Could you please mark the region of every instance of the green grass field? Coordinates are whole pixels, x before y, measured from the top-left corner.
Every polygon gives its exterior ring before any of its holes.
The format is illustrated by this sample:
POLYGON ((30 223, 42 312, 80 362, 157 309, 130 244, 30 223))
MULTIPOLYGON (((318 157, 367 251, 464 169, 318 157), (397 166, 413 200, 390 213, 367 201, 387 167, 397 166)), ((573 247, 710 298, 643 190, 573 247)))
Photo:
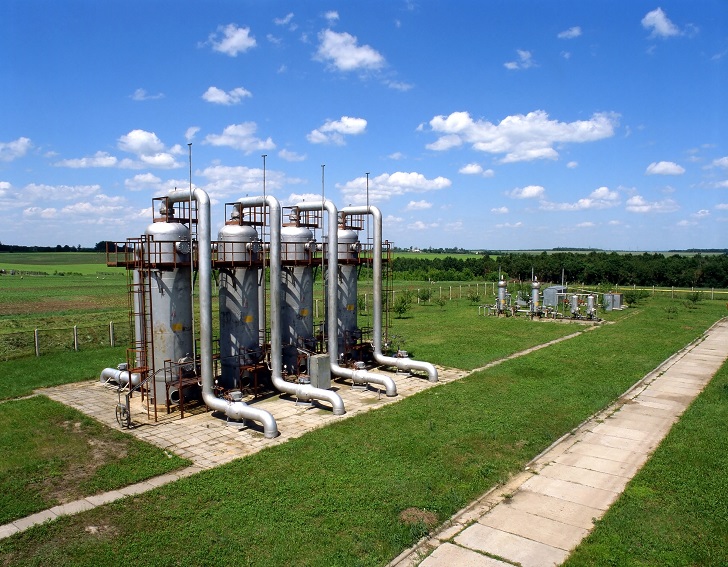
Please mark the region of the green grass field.
POLYGON ((71 500, 125 486, 177 469, 191 463, 121 432, 109 429, 84 414, 41 396, 37 396, 0 404, 0 447, 4 456, 0 463, 0 525, 71 500))
MULTIPOLYGON (((481 493, 504 481, 556 439, 619 397, 627 388, 726 314, 725 302, 646 297, 635 308, 608 314, 609 323, 572 339, 364 414, 358 415, 247 457, 147 493, 40 526, 0 541, 0 565, 214 565, 227 564, 260 565, 381 566, 481 493)), ((628 497, 626 521, 618 516, 601 537, 599 524, 593 546, 577 553, 574 565, 629 564, 610 559, 630 556, 632 547, 667 548, 670 553, 645 554, 640 564, 725 564, 725 553, 714 543, 726 534, 725 482, 699 482, 725 467, 725 441, 721 439, 726 386, 718 380, 705 397, 711 410, 689 411, 693 421, 679 444, 665 443, 657 474, 651 476, 628 497), (679 511, 680 530, 673 539, 659 537, 679 511), (652 517, 659 529, 643 526, 643 535, 630 537, 636 523, 649 524, 652 517)), ((458 298, 441 304, 416 304, 401 318, 393 318, 392 336, 416 358, 458 368, 476 368, 503 356, 584 328, 577 324, 530 321, 524 318, 482 317, 470 300, 458 298)), ((97 376, 101 368, 118 363, 122 347, 81 352, 61 352, 0 363, 0 399, 19 397, 39 387, 97 376)), ((28 400, 0 403, 0 431, 15 432, 0 438, 0 453, 22 456, 47 420, 28 417, 63 412, 55 403, 41 410, 28 400)), ((63 478, 62 467, 77 467, 74 447, 89 443, 64 422, 77 422, 74 416, 57 419, 61 429, 52 435, 52 448, 72 460, 60 464, 47 447, 35 468, 43 479, 63 478)), ((33 475, 16 463, 12 469, 0 470, 0 484, 17 507, 7 506, 12 518, 45 503, 21 482, 33 475)), ((129 471, 151 471, 158 453, 146 466, 114 461, 91 484, 79 483, 79 493, 109 489, 116 477, 130 480, 129 471)), ((28 462, 36 463, 34 452, 28 452, 28 462)), ((54 281, 73 282, 57 275, 54 281)), ((84 312, 69 310, 70 317, 84 312)))
MULTIPOLYGON (((608 404, 668 356, 700 335, 712 322, 724 315, 725 306, 718 302, 702 302, 693 310, 680 304, 677 313, 667 313, 670 301, 654 298, 612 324, 450 384, 442 385, 373 412, 351 418, 283 444, 140 496, 41 526, 0 542, 0 561, 9 565, 117 565, 122 562, 143 565, 177 565, 182 557, 187 564, 212 565, 234 561, 246 565, 383 565, 433 527, 425 522, 409 523, 402 519, 402 511, 413 509, 432 514, 436 523, 444 520, 474 498, 510 476, 553 441, 608 404), (84 525, 105 526, 103 536, 85 533, 84 525)), ((442 348, 415 336, 410 343, 421 359, 432 359, 442 348)), ((424 310, 411 318, 429 318, 431 327, 437 326, 436 310, 424 310)), ((534 329, 548 324, 533 322, 534 329)), ((491 319, 509 325, 511 320, 491 319)))

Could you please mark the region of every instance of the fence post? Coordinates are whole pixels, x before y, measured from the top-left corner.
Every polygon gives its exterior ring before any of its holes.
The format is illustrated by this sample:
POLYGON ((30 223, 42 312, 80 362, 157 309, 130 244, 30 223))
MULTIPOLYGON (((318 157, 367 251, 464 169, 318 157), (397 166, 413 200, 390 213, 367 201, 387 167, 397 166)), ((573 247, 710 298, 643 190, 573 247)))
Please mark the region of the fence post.
POLYGON ((418 287, 416 291, 417 295, 417 304, 421 303, 420 302, 420 290, 418 287))
POLYGON ((77 327, 78 326, 74 325, 73 330, 74 346, 74 350, 77 351, 78 351, 78 338, 77 327))
POLYGON ((462 284, 459 284, 459 299, 462 299, 462 284))
POLYGON ((39 333, 38 329, 34 329, 34 340, 36 358, 40 356, 39 343, 39 333))
POLYGON ((110 321, 109 326, 109 333, 110 345, 111 347, 115 347, 114 325, 113 321, 110 321))
POLYGON ((452 300, 452 286, 449 286, 449 300, 452 300))

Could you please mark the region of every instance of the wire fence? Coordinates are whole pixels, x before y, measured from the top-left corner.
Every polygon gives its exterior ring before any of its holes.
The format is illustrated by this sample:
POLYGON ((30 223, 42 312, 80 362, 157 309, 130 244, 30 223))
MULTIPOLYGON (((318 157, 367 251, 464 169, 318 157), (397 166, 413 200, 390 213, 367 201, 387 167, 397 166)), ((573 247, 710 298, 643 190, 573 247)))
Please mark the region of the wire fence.
POLYGON ((0 360, 5 360, 68 351, 86 351, 101 347, 128 345, 133 341, 128 321, 118 322, 112 322, 106 325, 85 326, 81 325, 63 328, 39 328, 32 331, 26 331, 0 334, 0 360))
MULTIPOLYGON (((0 360, 5 360, 68 351, 86 351, 101 347, 129 345, 133 342, 132 332, 128 321, 118 322, 111 321, 106 325, 79 325, 61 328, 39 328, 32 331, 25 331, 10 333, 0 333, 0 360)), ((489 282, 440 285, 439 282, 428 285, 402 286, 392 291, 391 299, 393 303, 401 293, 409 293, 414 303, 428 303, 440 300, 448 301, 466 299, 472 302, 486 302, 497 295, 497 282, 489 282)), ((667 296, 677 300, 695 299, 695 294, 699 294, 701 300, 728 300, 728 290, 689 288, 667 288, 624 286, 615 286, 613 292, 639 291, 651 295, 667 296)), ((372 298, 371 291, 360 294, 359 312, 368 313, 371 308, 372 298)), ((314 309, 317 318, 324 310, 321 300, 316 299, 314 309)))

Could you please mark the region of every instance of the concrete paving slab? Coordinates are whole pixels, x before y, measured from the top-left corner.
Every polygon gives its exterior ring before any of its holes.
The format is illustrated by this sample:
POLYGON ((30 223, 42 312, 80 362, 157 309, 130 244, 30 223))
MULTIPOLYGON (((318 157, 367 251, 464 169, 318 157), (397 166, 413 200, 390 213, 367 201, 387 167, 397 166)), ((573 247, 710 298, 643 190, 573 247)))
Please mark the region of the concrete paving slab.
POLYGON ((624 477, 583 468, 555 463, 541 470, 540 475, 548 478, 568 481, 590 487, 613 492, 620 493, 624 488, 629 479, 624 477))
POLYGON ((537 493, 522 488, 510 499, 504 502, 503 506, 525 511, 566 524, 586 529, 591 529, 595 519, 602 516, 602 510, 537 493))
POLYGON ((29 527, 46 522, 46 521, 56 519, 58 516, 50 510, 46 510, 12 522, 20 531, 27 529, 29 527))
POLYGON ((50 509, 51 512, 58 516, 75 514, 92 509, 96 506, 85 499, 78 500, 57 506, 50 509))
POLYGON ((534 514, 530 512, 508 506, 498 506, 478 521, 481 524, 554 547, 568 551, 582 540, 588 534, 588 529, 576 526, 534 514))
POLYGON ((11 523, 12 524, 8 524, 0 526, 0 540, 11 536, 21 531, 18 527, 11 523))
POLYGON ((96 495, 86 497, 86 500, 95 506, 98 506, 112 502, 120 499, 126 497, 126 495, 119 491, 115 490, 106 492, 96 495))
POLYGON ((580 468, 623 477, 630 478, 641 468, 643 461, 632 458, 630 462, 625 462, 618 460, 613 460, 582 454, 571 451, 570 452, 557 458, 554 462, 563 465, 580 468))
POLYGON ((592 431, 585 436, 583 441, 595 445, 626 450, 632 452, 648 453, 655 449, 655 443, 649 440, 642 440, 626 439, 622 437, 618 437, 604 433, 597 433, 592 431))
POLYGON ((592 443, 586 440, 576 444, 571 448, 570 453, 574 455, 580 455, 598 458, 605 460, 612 460, 626 465, 633 464, 639 466, 643 465, 646 461, 648 457, 648 453, 644 452, 634 451, 592 443))
POLYGON ((538 493, 595 508, 605 510, 616 500, 618 493, 609 490, 605 490, 561 479, 547 477, 543 475, 538 475, 533 477, 523 484, 521 488, 530 490, 538 493))
POLYGON ((519 564, 523 567, 543 567, 553 565, 560 565, 568 555, 567 551, 547 545, 477 523, 468 528, 456 538, 455 542, 465 547, 498 556, 511 562, 519 564))
POLYGON ((471 550, 449 543, 444 543, 435 549, 436 550, 419 565, 422 567, 512 567, 512 564, 502 562, 471 550))

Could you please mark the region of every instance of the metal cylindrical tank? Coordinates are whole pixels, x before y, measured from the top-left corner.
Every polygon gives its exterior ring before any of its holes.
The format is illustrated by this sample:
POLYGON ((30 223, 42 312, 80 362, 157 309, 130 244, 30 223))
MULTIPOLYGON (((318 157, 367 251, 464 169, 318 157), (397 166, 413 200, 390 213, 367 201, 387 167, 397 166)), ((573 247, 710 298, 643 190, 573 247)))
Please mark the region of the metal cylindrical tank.
POLYGON ((570 299, 570 308, 572 316, 575 316, 579 314, 579 300, 577 295, 572 295, 570 299))
POLYGON ((507 307, 506 301, 507 283, 503 280, 498 281, 497 306, 498 312, 505 312, 507 307))
POLYGON ((594 296, 590 294, 587 298, 587 315, 591 318, 596 317, 595 298, 594 296))
POLYGON ((339 354, 345 354, 347 343, 351 344, 361 337, 357 319, 357 303, 358 299, 357 276, 357 263, 345 263, 357 259, 361 248, 357 231, 345 229, 338 229, 338 252, 339 268, 337 294, 337 328, 338 350, 339 354))
POLYGON ((538 313, 540 310, 539 292, 541 284, 537 281, 532 281, 531 298, 531 302, 530 309, 531 313, 538 313))
POLYGON ((218 233, 218 262, 221 266, 219 278, 219 300, 221 383, 226 388, 238 387, 240 365, 258 362, 261 357, 259 338, 258 286, 259 270, 257 266, 250 265, 258 260, 259 248, 258 234, 254 227, 233 224, 224 226, 218 233))
POLYGON ((191 266, 191 246, 189 229, 181 223, 153 223, 147 227, 145 234, 150 237, 147 243, 149 249, 144 251, 145 258, 151 267, 148 300, 146 307, 147 313, 151 313, 153 352, 153 367, 156 373, 156 389, 158 400, 157 405, 162 405, 166 392, 164 384, 178 376, 166 376, 163 371, 166 359, 176 362, 193 354, 191 266))
POLYGON ((298 362, 299 348, 312 351, 315 346, 313 323, 313 267, 308 263, 312 257, 314 246, 313 233, 308 228, 291 226, 281 228, 281 257, 283 264, 281 272, 281 342, 283 346, 283 364, 287 372, 295 374, 299 373, 298 362), (294 262, 301 264, 290 265, 294 262))

